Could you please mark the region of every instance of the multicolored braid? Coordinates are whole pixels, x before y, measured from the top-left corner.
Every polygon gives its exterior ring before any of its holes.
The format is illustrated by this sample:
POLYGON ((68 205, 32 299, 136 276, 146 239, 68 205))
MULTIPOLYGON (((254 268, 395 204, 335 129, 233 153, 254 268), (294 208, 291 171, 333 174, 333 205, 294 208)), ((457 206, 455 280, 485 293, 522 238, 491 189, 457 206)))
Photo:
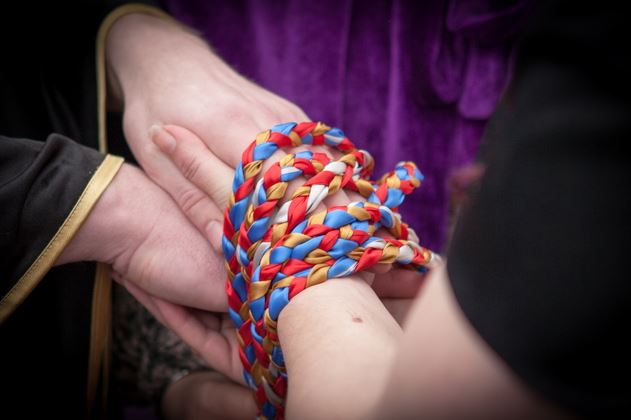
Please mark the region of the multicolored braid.
POLYGON ((420 186, 423 176, 412 162, 402 162, 377 182, 368 179, 373 166, 372 156, 356 148, 341 130, 318 123, 282 123, 258 135, 242 155, 242 162, 236 167, 232 193, 224 217, 223 253, 227 263, 228 279, 226 286, 229 302, 229 313, 236 326, 245 380, 254 391, 261 418, 284 418, 284 400, 287 388, 287 375, 276 328, 279 314, 292 298, 305 289, 331 278, 344 277, 379 264, 394 264, 421 272, 434 259, 434 254, 407 237, 417 238, 396 212, 404 197, 420 186), (262 178, 257 181, 265 160, 278 150, 302 145, 328 145, 344 153, 339 160, 333 161, 324 153, 305 151, 287 155, 267 169, 262 178), (323 200, 341 189, 355 191, 365 198, 366 202, 355 202, 314 213, 323 200), (302 175, 308 180, 293 193, 290 199, 278 207, 287 192, 288 183, 302 175), (381 238, 372 235, 380 228, 386 228, 394 238, 381 238))

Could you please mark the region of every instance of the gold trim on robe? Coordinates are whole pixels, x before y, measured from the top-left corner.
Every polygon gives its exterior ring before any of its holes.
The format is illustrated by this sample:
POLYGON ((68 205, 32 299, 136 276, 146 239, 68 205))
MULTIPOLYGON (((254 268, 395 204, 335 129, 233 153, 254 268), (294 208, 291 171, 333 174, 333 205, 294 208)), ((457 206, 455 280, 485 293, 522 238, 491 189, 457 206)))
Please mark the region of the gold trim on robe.
MULTIPOLYGON (((88 418, 97 416, 105 418, 105 412, 107 404, 111 341, 111 292, 112 288, 111 269, 108 265, 98 262, 96 270, 94 287, 92 297, 92 308, 90 332, 90 348, 88 358, 88 369, 86 393, 88 418), (96 396, 100 384, 102 392, 101 409, 97 414, 96 403, 96 396)), ((120 6, 108 14, 101 24, 97 35, 96 46, 97 109, 98 135, 99 149, 100 153, 107 153, 106 107, 107 99, 107 78, 106 57, 105 53, 107 36, 114 23, 120 18, 132 13, 142 13, 169 20, 176 21, 162 10, 146 5, 133 3, 120 6)))
POLYGON ((53 237, 27 270, 0 301, 0 323, 4 321, 25 299, 49 270, 79 229, 86 218, 123 163, 123 159, 119 157, 108 155, 99 166, 90 180, 72 209, 53 237))

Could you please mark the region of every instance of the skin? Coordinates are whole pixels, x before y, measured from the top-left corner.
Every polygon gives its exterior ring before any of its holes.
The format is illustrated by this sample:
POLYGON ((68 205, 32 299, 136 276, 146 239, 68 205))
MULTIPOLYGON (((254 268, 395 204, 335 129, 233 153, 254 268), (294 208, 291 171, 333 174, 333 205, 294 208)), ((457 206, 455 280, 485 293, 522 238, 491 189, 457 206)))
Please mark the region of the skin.
POLYGON ((220 182, 216 188, 212 182, 199 187, 187 179, 195 176, 200 169, 196 166, 188 166, 183 173, 161 154, 151 140, 151 135, 161 131, 164 124, 174 124, 184 127, 197 134, 207 148, 217 157, 213 162, 222 178, 231 180, 231 170, 239 162, 241 152, 257 133, 277 123, 288 121, 305 121, 310 120, 299 107, 260 87, 238 74, 213 53, 206 43, 181 25, 143 14, 130 14, 119 19, 110 32, 107 41, 107 55, 111 84, 124 110, 123 126, 126 138, 137 160, 150 177, 169 193, 196 227, 207 236, 212 231, 212 221, 220 221, 222 205, 229 193, 228 183, 220 182))
MULTIPOLYGON (((231 70, 199 38, 175 24, 144 15, 129 15, 116 22, 108 38, 107 54, 112 90, 124 112, 124 131, 134 154, 156 188, 143 173, 125 166, 111 184, 60 261, 67 262, 89 259, 113 263, 119 281, 163 323, 176 332, 214 367, 236 381, 241 376, 233 331, 222 316, 190 307, 214 310, 226 308, 222 287, 210 286, 220 257, 211 252, 205 239, 218 244, 220 213, 239 154, 256 133, 278 122, 309 120, 298 107, 257 86, 231 70), (95 238, 104 239, 107 246, 94 248, 95 238)), ((280 317, 278 327, 291 380, 287 405, 287 417, 378 418, 406 418, 422 414, 432 418, 559 418, 562 414, 525 387, 484 343, 463 317, 453 296, 444 267, 432 271, 426 285, 415 299, 402 329, 374 291, 393 298, 408 298, 419 289, 420 279, 379 272, 373 288, 362 278, 333 280, 307 290, 291 301, 280 317), (321 369, 322 359, 333 369, 321 369)), ((229 396, 244 390, 218 384, 215 379, 190 378, 168 392, 167 405, 179 414, 180 394, 197 403, 210 394, 229 396), (201 395, 181 391, 202 388, 201 395)), ((406 316, 410 301, 396 301, 387 305, 397 309, 398 318, 406 316)), ((342 202, 350 197, 339 196, 334 199, 342 202)))
POLYGON ((170 197, 137 168, 125 164, 101 197, 77 234, 57 261, 58 265, 70 262, 94 260, 112 264, 115 279, 151 311, 158 320, 186 332, 188 319, 200 319, 204 327, 217 332, 204 348, 205 361, 219 371, 195 374, 194 381, 185 378, 170 385, 165 394, 163 405, 165 418, 181 419, 214 418, 220 413, 227 418, 252 418, 256 412, 252 398, 242 399, 250 394, 242 384, 236 356, 234 331, 222 314, 226 306, 225 296, 223 292, 224 272, 218 261, 207 257, 214 254, 209 243, 187 219, 170 197), (232 372, 228 377, 218 372, 232 372), (163 319, 162 312, 168 317, 168 322, 163 319))
MULTIPOLYGON (((243 78, 221 61, 202 40, 182 25, 142 14, 132 14, 121 18, 113 25, 107 38, 106 53, 110 91, 109 104, 122 110, 125 136, 144 172, 125 164, 102 196, 76 236, 56 264, 90 260, 109 263, 113 266, 116 279, 168 325, 199 320, 217 333, 218 340, 210 340, 205 355, 209 365, 236 381, 241 381, 240 372, 232 368, 236 359, 231 349, 234 334, 221 335, 226 323, 221 313, 226 309, 223 262, 207 239, 215 236, 222 214, 212 198, 228 196, 224 182, 209 195, 192 183, 164 156, 150 139, 153 133, 162 131, 163 123, 177 123, 199 133, 206 146, 213 149, 221 161, 217 163, 227 178, 249 138, 265 127, 287 120, 309 120, 298 107, 243 78), (168 315, 166 321, 159 311, 168 315)), ((219 384, 215 391, 219 397, 232 395, 235 388, 219 384)), ((253 406, 243 405, 240 411, 247 410, 249 419, 254 415, 253 406)), ((196 168, 191 166, 187 172, 194 175, 196 168)))
POLYGON ((225 298, 220 291, 223 286, 223 269, 219 259, 210 259, 205 256, 213 253, 210 244, 190 223, 167 194, 138 169, 125 163, 100 198, 77 234, 63 252, 56 265, 79 261, 97 261, 111 264, 115 272, 149 294, 167 299, 175 303, 215 311, 225 310, 226 305, 225 298))
MULTIPOLYGON (((403 285, 411 291, 414 282, 417 295, 412 299, 381 300, 370 283, 397 283, 401 275, 377 274, 375 282, 359 277, 331 280, 302 292, 287 305, 279 317, 278 330, 290 379, 286 412, 288 418, 416 418, 421 415, 431 418, 565 418, 570 416, 540 397, 519 380, 498 356, 487 345, 468 322, 454 297, 445 266, 441 264, 431 270, 419 292, 420 278, 404 277, 403 285), (403 322, 401 327, 389 309, 403 322)), ((185 167, 183 163, 211 159, 209 151, 193 145, 200 142, 193 133, 167 126, 177 145, 164 151, 178 167, 185 167)), ((203 345, 212 332, 199 325, 186 331, 186 341, 203 355, 203 345)), ((209 167, 207 176, 213 177, 213 169, 209 167)))
POLYGON ((289 418, 414 418, 421 414, 429 418, 524 418, 562 418, 563 414, 527 389, 481 339, 462 314, 449 286, 445 267, 434 269, 427 281, 427 286, 415 301, 403 328, 399 328, 385 308, 379 305, 376 294, 358 279, 335 280, 305 291, 295 298, 281 314, 278 327, 288 369, 291 378, 287 411, 289 418), (321 360, 333 361, 337 369, 321 369, 321 360), (354 323, 353 317, 364 319, 361 324, 354 323), (317 339, 326 335, 327 340, 317 339))
POLYGON ((256 410, 254 400, 249 390, 227 379, 220 373, 209 371, 191 373, 169 387, 162 399, 162 412, 165 418, 186 420, 219 418, 229 420, 250 419, 254 418, 256 410))

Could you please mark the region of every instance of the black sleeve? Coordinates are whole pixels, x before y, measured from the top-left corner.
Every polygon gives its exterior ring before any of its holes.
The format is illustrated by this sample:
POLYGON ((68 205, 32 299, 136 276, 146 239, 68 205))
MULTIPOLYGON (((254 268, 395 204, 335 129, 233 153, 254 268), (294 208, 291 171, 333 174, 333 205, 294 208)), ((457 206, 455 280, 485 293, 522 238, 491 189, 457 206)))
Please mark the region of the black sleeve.
POLYGON ((628 338, 631 303, 631 287, 626 262, 630 230, 631 202, 629 195, 631 163, 629 148, 631 137, 631 67, 625 14, 600 2, 583 9, 575 3, 549 6, 523 42, 514 81, 495 117, 494 130, 489 132, 486 173, 459 220, 448 255, 448 273, 458 302, 474 328, 524 382, 545 397, 584 417, 608 417, 631 410, 631 347, 628 338))
POLYGON ((105 157, 96 151, 80 145, 61 135, 51 134, 45 142, 41 142, 0 136, 0 296, 5 296, 8 292, 34 261, 55 234, 73 208, 97 168, 105 157))

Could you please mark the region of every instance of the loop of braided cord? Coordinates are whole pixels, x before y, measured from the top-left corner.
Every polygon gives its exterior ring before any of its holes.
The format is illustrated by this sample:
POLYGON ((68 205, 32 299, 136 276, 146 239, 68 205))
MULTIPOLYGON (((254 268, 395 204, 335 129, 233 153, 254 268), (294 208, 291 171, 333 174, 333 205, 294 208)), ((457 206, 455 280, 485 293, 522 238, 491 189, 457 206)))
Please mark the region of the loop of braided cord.
POLYGON ((397 209, 407 195, 420 185, 423 177, 412 162, 402 162, 376 182, 368 180, 374 163, 367 152, 356 149, 342 131, 317 122, 280 124, 259 134, 242 155, 242 161, 235 170, 232 193, 224 215, 224 233, 222 244, 228 275, 226 286, 229 304, 229 313, 237 329, 237 335, 246 383, 253 389, 261 418, 283 418, 287 381, 287 375, 276 327, 279 314, 292 298, 306 288, 319 284, 331 278, 345 277, 378 264, 393 264, 421 272, 435 259, 433 253, 417 244, 416 236, 400 218, 397 209), (301 145, 327 145, 344 153, 340 159, 333 160, 323 153, 304 151, 287 155, 269 167, 257 182, 265 160, 281 148, 297 147, 301 145), (358 192, 366 200, 315 212, 324 199, 342 189, 358 192), (286 194, 289 182, 302 176, 308 180, 292 194, 289 200, 279 206, 286 194), (373 237, 378 228, 385 228, 393 238, 373 237))

